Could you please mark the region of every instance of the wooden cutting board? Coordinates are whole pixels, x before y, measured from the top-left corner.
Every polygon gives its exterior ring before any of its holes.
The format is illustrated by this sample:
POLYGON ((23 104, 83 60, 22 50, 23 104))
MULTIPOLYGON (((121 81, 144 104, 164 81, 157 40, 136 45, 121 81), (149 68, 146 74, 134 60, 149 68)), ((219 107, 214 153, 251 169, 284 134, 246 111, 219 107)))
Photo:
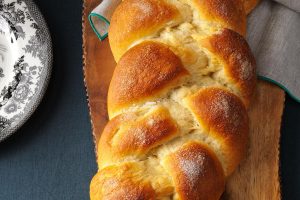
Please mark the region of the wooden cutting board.
MULTIPOLYGON (((250 143, 248 155, 235 172, 228 180, 225 193, 221 199, 240 200, 278 200, 281 198, 280 191, 279 165, 279 144, 281 119, 283 110, 285 94, 282 90, 275 86, 259 80, 255 97, 249 111, 250 121, 250 143)), ((108 120, 106 102, 108 88, 114 68, 116 64, 111 53, 107 39, 101 43, 92 30, 88 22, 88 15, 94 7, 101 2, 98 0, 84 0, 83 21, 83 51, 85 83, 87 91, 92 127, 92 131, 95 140, 95 144, 97 144, 103 129, 108 120)))

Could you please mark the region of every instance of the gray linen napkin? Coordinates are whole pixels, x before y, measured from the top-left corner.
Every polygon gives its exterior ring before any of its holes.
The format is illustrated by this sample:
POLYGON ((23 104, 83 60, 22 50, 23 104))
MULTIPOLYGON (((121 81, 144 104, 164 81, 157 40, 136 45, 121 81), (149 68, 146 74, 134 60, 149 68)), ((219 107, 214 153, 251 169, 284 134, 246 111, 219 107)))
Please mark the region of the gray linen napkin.
MULTIPOLYGON (((261 2, 249 17, 248 22, 248 31, 247 39, 252 50, 256 58, 258 69, 258 74, 260 78, 274 83, 281 87, 297 101, 300 102, 300 13, 296 12, 295 10, 300 10, 300 0, 290 0, 290 5, 295 5, 294 10, 275 2, 266 0, 261 2)), ((287 2, 287 0, 282 0, 283 2, 287 2)))
MULTIPOLYGON (((276 84, 287 92, 292 97, 297 101, 300 102, 300 0, 263 0, 251 14, 248 19, 248 30, 247 39, 257 61, 258 71, 258 75, 260 79, 266 80, 276 84)), ((114 10, 121 2, 121 0, 103 0, 91 13, 89 16, 89 20, 93 29, 101 41, 106 38, 110 19, 114 10)))
POLYGON ((298 12, 300 12, 300 1, 298 0, 275 0, 275 1, 284 5, 289 8, 294 10, 298 12))

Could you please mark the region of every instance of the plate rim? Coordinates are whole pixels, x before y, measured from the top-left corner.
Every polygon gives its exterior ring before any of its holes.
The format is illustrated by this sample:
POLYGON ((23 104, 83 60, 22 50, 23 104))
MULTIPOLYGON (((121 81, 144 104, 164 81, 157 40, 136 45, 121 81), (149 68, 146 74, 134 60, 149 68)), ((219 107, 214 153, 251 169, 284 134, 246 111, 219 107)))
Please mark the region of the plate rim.
POLYGON ((46 62, 41 72, 41 76, 40 81, 41 85, 35 93, 32 98, 25 110, 25 111, 22 115, 21 119, 13 126, 6 128, 2 131, 0 133, 0 142, 4 141, 12 135, 24 125, 36 110, 40 104, 45 94, 50 81, 53 65, 53 48, 51 35, 48 26, 44 17, 39 8, 33 1, 34 0, 23 0, 24 1, 31 15, 37 23, 40 28, 44 30, 46 40, 47 56, 48 57, 46 62))

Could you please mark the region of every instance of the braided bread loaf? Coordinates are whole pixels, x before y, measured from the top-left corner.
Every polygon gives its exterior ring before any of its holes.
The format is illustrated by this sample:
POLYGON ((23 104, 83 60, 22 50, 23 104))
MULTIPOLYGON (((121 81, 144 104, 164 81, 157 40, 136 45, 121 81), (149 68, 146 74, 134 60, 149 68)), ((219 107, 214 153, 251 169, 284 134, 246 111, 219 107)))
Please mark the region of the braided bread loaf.
POLYGON ((90 199, 95 200, 169 200, 173 199, 194 200, 218 200, 223 193, 226 179, 235 169, 243 158, 247 149, 248 134, 249 130, 247 111, 256 82, 254 58, 244 37, 246 30, 246 14, 254 5, 254 1, 230 0, 124 0, 113 15, 109 32, 110 45, 117 64, 111 82, 108 94, 108 111, 110 120, 102 133, 97 149, 99 170, 92 180, 90 188, 90 199))

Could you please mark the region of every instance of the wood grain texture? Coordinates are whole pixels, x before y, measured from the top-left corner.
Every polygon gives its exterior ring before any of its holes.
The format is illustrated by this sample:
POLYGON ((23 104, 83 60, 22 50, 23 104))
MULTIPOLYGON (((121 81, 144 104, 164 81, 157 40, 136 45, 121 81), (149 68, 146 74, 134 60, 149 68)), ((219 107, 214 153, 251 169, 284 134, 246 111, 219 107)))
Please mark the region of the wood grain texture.
MULTIPOLYGON (((279 165, 279 147, 281 119, 282 115, 285 95, 283 91, 275 86, 259 80, 256 93, 249 111, 250 121, 250 141, 248 154, 246 158, 232 176, 228 179, 226 189, 222 199, 237 200, 277 200, 281 199, 280 190, 279 165)), ((84 0, 83 21, 83 51, 85 83, 87 92, 94 138, 97 145, 103 129, 108 120, 106 103, 107 101, 107 93, 112 74, 116 64, 111 53, 107 39, 101 43, 93 32, 88 22, 88 14, 101 1, 93 0, 84 0)))
POLYGON ((249 113, 250 121, 250 137, 249 150, 245 160, 241 163, 239 167, 229 179, 227 183, 226 192, 223 199, 230 199, 234 200, 238 199, 265 200, 277 200, 281 199, 279 169, 279 155, 280 133, 280 128, 285 96, 283 91, 277 87, 268 83, 259 80, 255 96, 250 107, 249 113))

